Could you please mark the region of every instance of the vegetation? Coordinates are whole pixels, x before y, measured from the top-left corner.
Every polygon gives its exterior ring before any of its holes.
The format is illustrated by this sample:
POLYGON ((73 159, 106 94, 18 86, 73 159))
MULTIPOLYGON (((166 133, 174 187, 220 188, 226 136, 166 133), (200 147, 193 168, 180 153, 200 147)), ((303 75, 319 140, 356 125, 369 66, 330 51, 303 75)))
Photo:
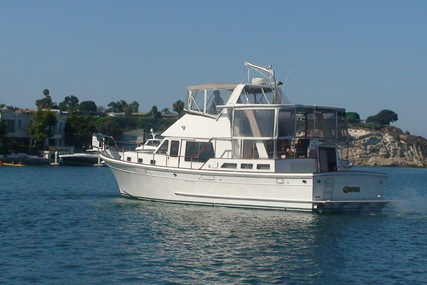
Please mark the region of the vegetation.
POLYGON ((19 110, 20 109, 19 107, 9 106, 6 105, 2 103, 0 103, 0 109, 5 109, 13 111, 19 110))
POLYGON ((369 124, 378 124, 381 126, 389 126, 391 122, 394 122, 398 120, 398 115, 394 112, 390 110, 385 109, 381 111, 377 114, 378 115, 370 116, 366 119, 366 123, 369 124))
POLYGON ((65 134, 65 144, 70 146, 74 146, 80 148, 87 147, 91 140, 92 134, 96 132, 96 128, 93 121, 90 116, 83 116, 76 114, 72 114, 67 117, 67 119, 64 130, 65 134))
POLYGON ((97 112, 98 110, 98 108, 94 101, 84 101, 79 104, 79 111, 82 112, 97 112))
POLYGON ((69 113, 73 113, 78 111, 79 109, 79 100, 76 96, 72 95, 70 96, 65 97, 64 101, 59 104, 59 109, 62 111, 68 111, 69 113))
POLYGON ((347 112, 346 117, 347 123, 351 124, 355 124, 360 123, 361 119, 360 121, 360 115, 358 113, 354 112, 347 112))
POLYGON ((105 111, 107 112, 120 113, 120 112, 125 113, 126 116, 129 116, 133 114, 131 113, 137 113, 138 111, 139 105, 140 104, 135 101, 129 104, 124 100, 119 100, 121 101, 114 102, 110 102, 108 105, 109 108, 105 111))
POLYGON ((182 116, 184 112, 184 102, 180 100, 176 101, 173 105, 173 110, 180 116, 182 116))
POLYGON ((32 136, 34 141, 35 141, 36 145, 40 146, 46 138, 49 138, 53 136, 52 127, 56 125, 57 121, 55 113, 50 110, 42 109, 38 109, 33 115, 31 123, 28 129, 28 133, 32 136))
POLYGON ((368 117, 365 122, 361 121, 359 114, 354 112, 348 112, 346 118, 348 124, 353 127, 359 127, 371 129, 380 130, 389 127, 390 123, 394 122, 398 120, 398 115, 394 112, 390 110, 384 109, 377 114, 372 116, 368 117))
POLYGON ((52 109, 57 104, 53 103, 52 99, 50 95, 50 91, 48 89, 44 89, 43 92, 43 93, 45 97, 36 101, 35 103, 38 109, 52 109))

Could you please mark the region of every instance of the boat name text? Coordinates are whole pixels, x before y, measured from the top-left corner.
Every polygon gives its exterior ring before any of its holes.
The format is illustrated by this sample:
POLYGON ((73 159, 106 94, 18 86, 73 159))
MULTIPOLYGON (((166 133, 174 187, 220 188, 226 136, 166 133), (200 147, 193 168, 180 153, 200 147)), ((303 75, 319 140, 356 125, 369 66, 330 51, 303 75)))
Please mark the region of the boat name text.
POLYGON ((343 191, 344 193, 355 192, 360 192, 360 187, 353 187, 345 186, 344 188, 343 186, 343 191))

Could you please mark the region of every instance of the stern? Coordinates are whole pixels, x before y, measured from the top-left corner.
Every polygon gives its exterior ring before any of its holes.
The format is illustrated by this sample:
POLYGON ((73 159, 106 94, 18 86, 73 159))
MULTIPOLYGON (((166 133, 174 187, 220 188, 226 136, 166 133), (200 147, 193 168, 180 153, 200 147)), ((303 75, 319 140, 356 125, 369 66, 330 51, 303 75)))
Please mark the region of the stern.
POLYGON ((351 171, 342 171, 340 172, 316 173, 313 178, 313 209, 320 213, 332 211, 336 212, 357 211, 380 211, 389 201, 383 198, 386 183, 387 175, 383 173, 375 172, 351 171))

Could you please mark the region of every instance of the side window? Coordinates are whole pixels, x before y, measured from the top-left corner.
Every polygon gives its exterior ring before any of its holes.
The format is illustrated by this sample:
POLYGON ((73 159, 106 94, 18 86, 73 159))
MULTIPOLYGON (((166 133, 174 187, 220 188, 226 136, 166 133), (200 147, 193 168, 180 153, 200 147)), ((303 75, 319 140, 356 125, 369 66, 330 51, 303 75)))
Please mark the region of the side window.
POLYGON ((170 156, 172 157, 176 157, 178 156, 179 148, 179 141, 175 140, 173 140, 171 141, 171 145, 170 156))
POLYGON ((185 161, 205 162, 209 159, 215 157, 213 146, 211 142, 193 142, 187 141, 186 145, 185 156, 185 161))
POLYGON ((168 149, 168 142, 169 142, 168 140, 164 140, 163 144, 160 147, 157 151, 156 154, 166 154, 166 153, 168 149))

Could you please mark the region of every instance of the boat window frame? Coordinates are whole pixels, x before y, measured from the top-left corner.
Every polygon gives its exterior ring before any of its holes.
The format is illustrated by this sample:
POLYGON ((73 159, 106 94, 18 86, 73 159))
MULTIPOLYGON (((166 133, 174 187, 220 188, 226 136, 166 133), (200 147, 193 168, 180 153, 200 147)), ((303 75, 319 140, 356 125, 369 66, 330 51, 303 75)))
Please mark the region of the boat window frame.
POLYGON ((175 139, 171 140, 170 147, 169 156, 173 157, 177 157, 179 156, 180 142, 179 140, 173 140, 175 139))
POLYGON ((346 121, 345 119, 346 115, 345 109, 340 108, 317 106, 310 106, 302 105, 300 106, 296 106, 295 121, 295 130, 296 128, 295 138, 300 138, 322 140, 348 141, 348 133, 346 121), (325 114, 333 114, 333 118, 329 119, 325 114), (333 126, 329 123, 333 120, 333 126), (300 123, 298 122, 301 117, 300 123))
MULTIPOLYGON (((232 139, 253 140, 269 140, 277 138, 277 119, 278 107, 275 107, 266 105, 262 106, 258 105, 253 105, 249 106, 241 105, 241 106, 233 108, 232 112, 231 127, 231 135, 232 139), (271 134, 266 136, 260 133, 261 136, 253 136, 255 135, 248 136, 246 132, 236 132, 236 113, 242 111, 246 112, 249 111, 272 111, 272 117, 267 119, 272 119, 272 127, 270 128, 271 134), (241 134, 236 136, 236 133, 241 134)), ((255 122, 258 127, 260 123, 260 121, 256 119, 262 119, 262 115, 257 117, 257 113, 252 113, 255 117, 255 122)), ((244 119, 246 118, 240 117, 238 119, 244 119)), ((248 121, 250 124, 249 118, 248 121)), ((266 130, 262 130, 261 132, 266 130)))
POLYGON ((238 84, 221 84, 207 84, 191 86, 188 87, 187 97, 184 108, 187 112, 206 115, 206 116, 215 117, 219 116, 222 112, 224 107, 232 96, 233 93, 238 84), (223 103, 218 105, 214 103, 214 95, 215 91, 219 91, 223 103), (211 112, 211 105, 214 105, 216 112, 211 112))
POLYGON ((197 162, 205 162, 212 158, 215 158, 215 150, 211 141, 199 141, 187 140, 186 142, 185 140, 184 156, 184 160, 186 161, 197 162), (196 148, 193 150, 197 150, 198 151, 193 151, 189 148, 196 148))
POLYGON ((169 141, 168 139, 164 139, 157 149, 156 148, 155 154, 163 154, 163 155, 168 153, 169 149, 169 141))

